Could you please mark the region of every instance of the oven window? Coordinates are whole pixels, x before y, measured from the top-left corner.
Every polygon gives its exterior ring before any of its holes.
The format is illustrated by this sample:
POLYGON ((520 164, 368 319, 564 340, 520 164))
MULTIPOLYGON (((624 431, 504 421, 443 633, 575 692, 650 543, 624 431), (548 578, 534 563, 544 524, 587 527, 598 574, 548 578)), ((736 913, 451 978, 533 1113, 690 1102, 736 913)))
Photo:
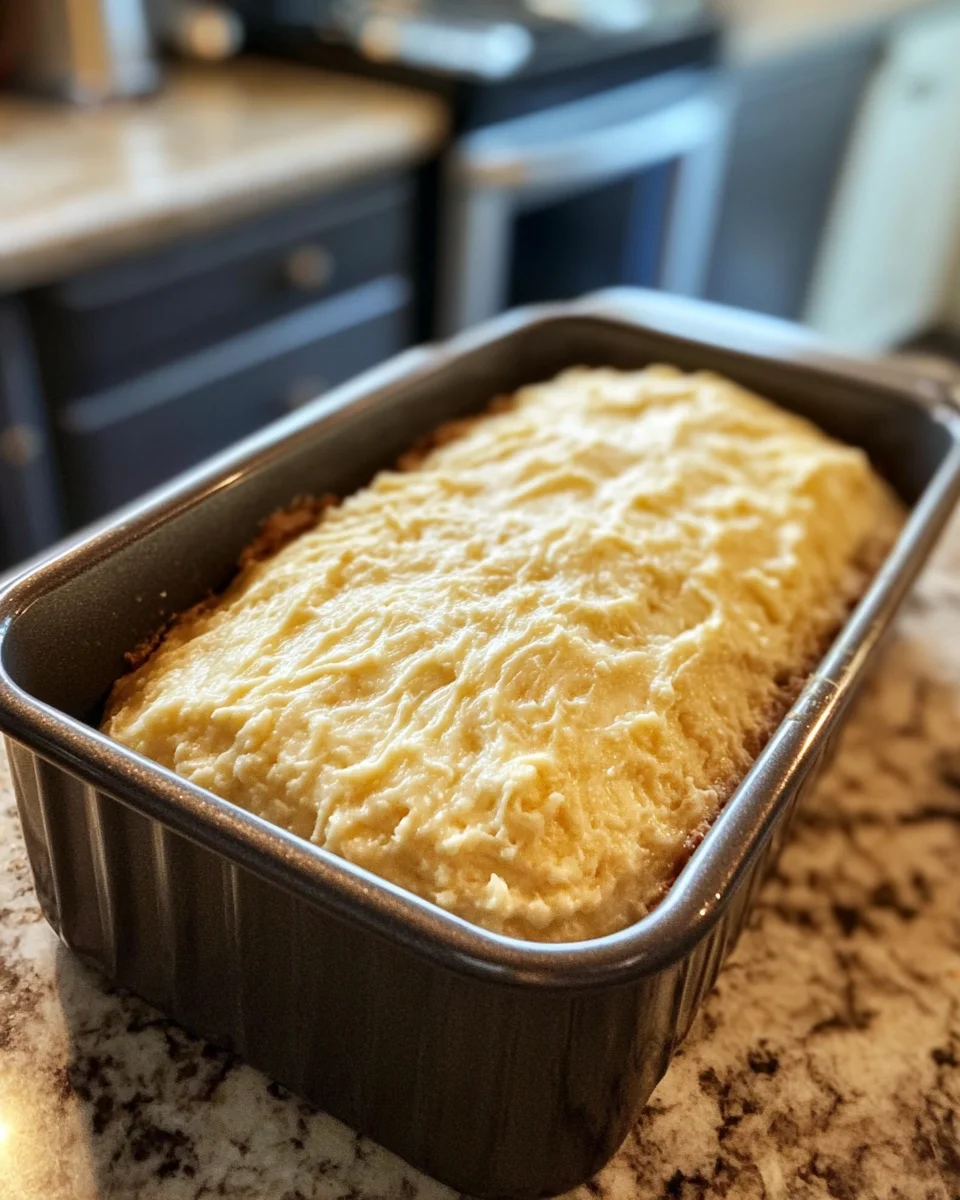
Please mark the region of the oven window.
POLYGON ((585 193, 521 212, 515 220, 509 296, 510 305, 569 299, 599 288, 621 285, 658 287, 675 170, 674 163, 666 163, 585 193))

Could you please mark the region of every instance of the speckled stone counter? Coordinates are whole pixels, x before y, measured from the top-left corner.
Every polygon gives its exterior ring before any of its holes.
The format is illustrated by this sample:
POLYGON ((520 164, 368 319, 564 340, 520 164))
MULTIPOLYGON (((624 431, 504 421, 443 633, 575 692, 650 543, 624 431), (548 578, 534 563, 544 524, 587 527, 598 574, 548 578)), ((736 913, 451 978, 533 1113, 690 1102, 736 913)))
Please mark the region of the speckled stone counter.
MULTIPOLYGON (((581 1199, 758 1197, 947 1198, 960 1195, 960 517, 904 613, 883 664, 859 703, 831 772, 801 814, 778 870, 765 885, 750 924, 646 1112, 612 1164, 583 1190, 581 1199)), ((248 1200, 323 1198, 423 1200, 450 1196, 443 1188, 215 1048, 195 1040, 142 1003, 109 987, 60 948, 38 912, 5 770, 0 783, 0 1197, 4 1200, 195 1200, 216 1195, 248 1200)))

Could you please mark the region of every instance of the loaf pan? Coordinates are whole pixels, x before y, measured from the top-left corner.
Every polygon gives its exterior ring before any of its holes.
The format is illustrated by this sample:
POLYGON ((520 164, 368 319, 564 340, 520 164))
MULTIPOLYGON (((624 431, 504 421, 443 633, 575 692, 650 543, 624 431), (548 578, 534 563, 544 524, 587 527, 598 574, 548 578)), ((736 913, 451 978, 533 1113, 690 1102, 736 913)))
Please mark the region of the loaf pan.
POLYGON ((802 345, 764 352, 762 331, 749 351, 653 328, 628 315, 610 315, 603 300, 512 314, 437 349, 410 352, 255 437, 122 514, 88 540, 17 580, 0 598, 0 709, 27 848, 43 913, 65 943, 82 958, 199 1034, 232 1048, 252 1064, 445 1183, 475 1196, 524 1198, 558 1193, 589 1178, 614 1154, 668 1064, 739 931, 798 801, 813 781, 883 634, 960 493, 960 419, 937 384, 809 358, 802 345), (481 408, 491 397, 578 363, 638 368, 654 360, 720 371, 865 449, 913 511, 900 539, 841 634, 663 902, 640 922, 621 932, 580 944, 534 944, 488 933, 217 798, 106 738, 96 729, 102 703, 129 650, 167 619, 224 583, 261 518, 299 493, 350 492, 436 424, 481 408))

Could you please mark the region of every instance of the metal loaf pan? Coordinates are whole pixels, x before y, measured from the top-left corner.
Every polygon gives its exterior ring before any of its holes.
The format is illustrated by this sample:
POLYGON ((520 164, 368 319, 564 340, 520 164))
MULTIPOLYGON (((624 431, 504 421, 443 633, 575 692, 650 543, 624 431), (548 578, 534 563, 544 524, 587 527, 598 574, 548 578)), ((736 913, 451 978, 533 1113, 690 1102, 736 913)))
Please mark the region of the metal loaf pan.
POLYGON ((557 1193, 587 1179, 613 1155, 663 1072, 744 922, 754 893, 804 791, 811 783, 880 639, 960 493, 960 419, 937 384, 804 359, 803 347, 766 354, 668 334, 594 302, 509 315, 444 347, 411 352, 265 432, 126 512, 91 538, 21 578, 0 599, 0 723, 5 731, 27 847, 43 912, 65 943, 80 956, 197 1032, 234 1048, 248 1061, 437 1178, 475 1196, 528 1197, 557 1193), (223 583, 262 517, 300 492, 351 491, 438 422, 481 408, 492 396, 578 363, 636 367, 655 360, 719 370, 865 448, 914 510, 901 539, 826 658, 659 908, 633 927, 593 942, 544 946, 491 935, 216 798, 105 738, 96 729, 99 708, 128 651, 164 620, 223 583))

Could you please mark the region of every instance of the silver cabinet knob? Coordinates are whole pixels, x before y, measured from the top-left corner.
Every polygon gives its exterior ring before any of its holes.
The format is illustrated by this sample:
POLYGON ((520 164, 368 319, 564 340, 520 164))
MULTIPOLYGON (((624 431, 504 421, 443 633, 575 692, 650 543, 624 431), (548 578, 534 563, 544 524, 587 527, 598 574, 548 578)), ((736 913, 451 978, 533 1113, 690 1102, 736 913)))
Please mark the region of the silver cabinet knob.
POLYGON ((291 287, 301 291, 316 291, 327 285, 333 277, 335 267, 333 255, 322 245, 315 243, 308 243, 297 247, 288 254, 284 262, 284 276, 291 287))

